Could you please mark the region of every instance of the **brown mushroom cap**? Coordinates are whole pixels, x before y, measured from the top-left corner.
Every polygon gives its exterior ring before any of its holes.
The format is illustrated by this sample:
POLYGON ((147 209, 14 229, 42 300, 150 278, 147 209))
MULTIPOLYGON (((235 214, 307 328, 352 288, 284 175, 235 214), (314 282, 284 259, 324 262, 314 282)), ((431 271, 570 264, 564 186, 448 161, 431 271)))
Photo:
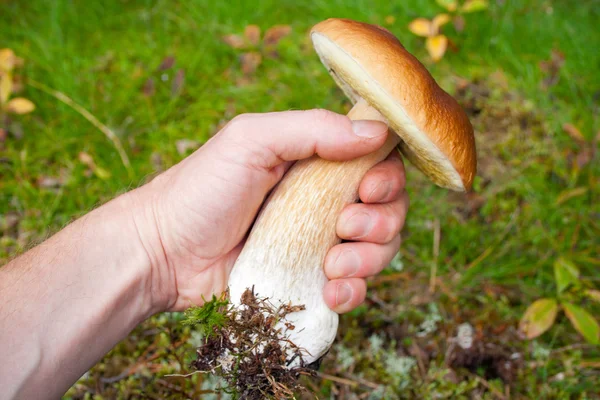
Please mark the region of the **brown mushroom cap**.
POLYGON ((311 33, 314 46, 321 60, 341 88, 354 103, 362 98, 379 111, 387 120, 389 125, 402 139, 400 147, 405 156, 435 183, 443 187, 459 191, 470 190, 476 171, 476 154, 473 129, 467 116, 455 99, 441 89, 427 70, 389 31, 377 26, 344 19, 329 19, 314 26, 311 33))

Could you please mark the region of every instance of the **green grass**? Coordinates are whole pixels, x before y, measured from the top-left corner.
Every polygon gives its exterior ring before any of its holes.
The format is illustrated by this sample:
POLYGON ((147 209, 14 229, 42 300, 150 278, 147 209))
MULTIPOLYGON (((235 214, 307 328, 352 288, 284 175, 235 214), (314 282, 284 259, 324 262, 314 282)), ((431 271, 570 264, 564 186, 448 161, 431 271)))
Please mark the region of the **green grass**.
MULTIPOLYGON (((10 214, 18 216, 18 226, 0 231, 0 262, 117 194, 145 182, 148 177, 182 159, 174 144, 180 139, 207 140, 223 122, 239 113, 322 107, 343 112, 348 104, 311 49, 306 31, 314 24, 327 17, 346 17, 386 26, 423 61, 445 89, 455 94, 470 114, 477 133, 480 173, 475 187, 484 205, 468 213, 468 199, 428 185, 414 169, 408 167, 411 201, 401 258, 416 287, 425 288, 433 264, 449 291, 457 293, 462 310, 452 313, 457 306, 439 291, 431 298, 451 320, 481 321, 487 328, 514 323, 531 300, 555 293, 552 265, 557 256, 571 257, 581 269, 584 280, 598 287, 600 256, 599 158, 579 170, 571 164, 579 146, 561 129, 564 123, 573 123, 590 142, 600 129, 600 52, 599 1, 492 1, 489 10, 467 16, 465 31, 457 32, 449 25, 444 30, 459 47, 437 64, 430 63, 421 39, 414 36, 405 27, 415 17, 432 17, 442 10, 432 1, 271 1, 230 3, 201 1, 116 1, 92 2, 57 0, 0 2, 0 47, 10 47, 25 60, 24 75, 72 98, 118 135, 131 159, 133 174, 128 174, 111 142, 96 128, 68 106, 42 91, 26 85, 23 95, 36 102, 37 111, 21 118, 23 138, 9 137, 0 151, 0 221, 10 214), (266 58, 248 84, 239 86, 241 50, 232 49, 219 39, 225 34, 241 33, 247 24, 257 24, 264 30, 276 24, 291 24, 293 33, 278 44, 278 59, 266 58), (555 85, 545 90, 540 85, 546 76, 538 64, 549 59, 554 48, 566 57, 555 85), (111 173, 109 180, 88 175, 77 154, 87 151, 98 165, 111 173), (38 178, 66 176, 64 184, 56 189, 39 187, 38 178), (171 86, 177 69, 185 70, 185 84, 181 92, 173 96, 171 86), (437 260, 433 250, 433 228, 437 219, 440 223, 441 241, 437 260), (560 195, 580 186, 588 191, 559 204, 560 195), (156 70, 166 56, 175 56, 175 67, 164 71, 156 70), (155 80, 156 93, 148 98, 142 91, 148 78, 155 80), (390 14, 397 19, 389 26, 384 21, 390 14), (460 77, 472 83, 462 89, 460 77)), ((578 369, 582 358, 600 357, 597 353, 566 352, 517 379, 514 390, 527 396, 538 388, 548 399, 599 387, 597 369, 578 369), (544 382, 560 371, 568 371, 568 380, 544 382), (577 365, 568 368, 564 359, 577 365)), ((417 326, 424 315, 406 316, 411 297, 397 292, 412 292, 404 280, 372 285, 374 295, 383 298, 390 308, 378 311, 378 319, 394 318, 398 326, 417 326)), ((582 342, 579 335, 563 320, 538 341, 549 350, 582 342)), ((371 317, 368 310, 343 319, 353 336, 339 342, 356 352, 367 351, 356 321, 371 322, 376 333, 380 322, 371 317)), ((123 344, 113 357, 123 363, 142 347, 123 344)), ((409 387, 423 387, 426 378, 412 376, 409 387)), ((332 389, 327 380, 315 382, 325 393, 332 389)), ((338 351, 324 367, 333 372, 338 351)), ((173 325, 167 317, 148 323, 173 325)), ((359 360, 363 368, 374 368, 370 360, 359 360)), ((120 373, 107 367, 93 374, 120 373)), ((528 354, 526 342, 514 346, 528 354)), ((392 337, 386 336, 385 347, 392 346, 392 337)), ((166 346, 175 336, 164 338, 166 346)))

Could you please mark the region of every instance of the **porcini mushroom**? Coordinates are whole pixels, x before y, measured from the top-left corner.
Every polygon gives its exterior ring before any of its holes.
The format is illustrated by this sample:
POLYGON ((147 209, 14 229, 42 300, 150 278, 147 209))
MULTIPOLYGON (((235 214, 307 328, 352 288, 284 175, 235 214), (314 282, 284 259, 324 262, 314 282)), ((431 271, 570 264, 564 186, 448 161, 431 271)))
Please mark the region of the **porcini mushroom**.
POLYGON ((229 282, 230 299, 235 304, 250 286, 260 296, 269 297, 269 301, 304 305, 306 310, 289 314, 288 318, 295 326, 288 339, 305 351, 304 363, 312 363, 325 355, 336 335, 339 316, 327 307, 323 298, 323 289, 327 279, 323 271, 323 264, 327 252, 340 241, 335 230, 337 218, 345 206, 358 200, 358 187, 363 176, 373 166, 387 157, 398 145, 404 155, 437 185, 456 191, 469 191, 476 171, 476 158, 473 130, 467 116, 457 102, 440 88, 424 66, 388 31, 380 27, 344 19, 330 19, 313 26, 311 36, 315 50, 333 78, 355 105, 347 115, 354 120, 364 119, 384 121, 391 129, 386 142, 379 150, 366 156, 346 162, 326 161, 316 156, 297 162, 287 173, 265 202, 231 274, 229 282))

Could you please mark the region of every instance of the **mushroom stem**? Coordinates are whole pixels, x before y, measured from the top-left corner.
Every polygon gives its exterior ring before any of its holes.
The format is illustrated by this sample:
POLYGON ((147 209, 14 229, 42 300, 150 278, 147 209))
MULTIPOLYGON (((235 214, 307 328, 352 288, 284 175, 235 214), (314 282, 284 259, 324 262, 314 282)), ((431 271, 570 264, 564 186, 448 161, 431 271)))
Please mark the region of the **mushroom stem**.
MULTIPOLYGON (((331 346, 337 331, 338 315, 328 308, 323 299, 323 289, 327 279, 323 271, 324 259, 329 249, 341 241, 336 234, 337 219, 345 206, 358 200, 358 189, 361 179, 370 168, 387 157, 400 141, 398 135, 391 133, 382 147, 373 153, 353 160, 341 162, 327 161, 316 156, 300 161, 293 165, 265 202, 231 274, 229 282, 230 297, 233 304, 239 304, 241 295, 248 287, 253 287, 257 295, 270 298, 274 305, 280 302, 306 306, 306 310, 291 314, 286 318, 296 326, 289 339, 298 346, 306 350, 305 362, 310 363, 320 358, 331 346)), ((382 115, 361 98, 347 115, 354 120, 364 119, 385 121, 382 115)))

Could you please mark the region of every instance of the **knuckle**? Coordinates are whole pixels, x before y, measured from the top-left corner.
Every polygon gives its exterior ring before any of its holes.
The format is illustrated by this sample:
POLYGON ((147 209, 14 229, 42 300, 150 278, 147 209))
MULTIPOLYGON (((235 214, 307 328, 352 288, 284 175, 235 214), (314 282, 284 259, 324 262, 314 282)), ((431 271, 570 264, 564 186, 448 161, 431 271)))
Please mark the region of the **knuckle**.
POLYGON ((314 124, 319 125, 336 125, 340 119, 340 115, 328 110, 319 108, 318 109, 308 110, 307 113, 310 113, 310 118, 314 124))

